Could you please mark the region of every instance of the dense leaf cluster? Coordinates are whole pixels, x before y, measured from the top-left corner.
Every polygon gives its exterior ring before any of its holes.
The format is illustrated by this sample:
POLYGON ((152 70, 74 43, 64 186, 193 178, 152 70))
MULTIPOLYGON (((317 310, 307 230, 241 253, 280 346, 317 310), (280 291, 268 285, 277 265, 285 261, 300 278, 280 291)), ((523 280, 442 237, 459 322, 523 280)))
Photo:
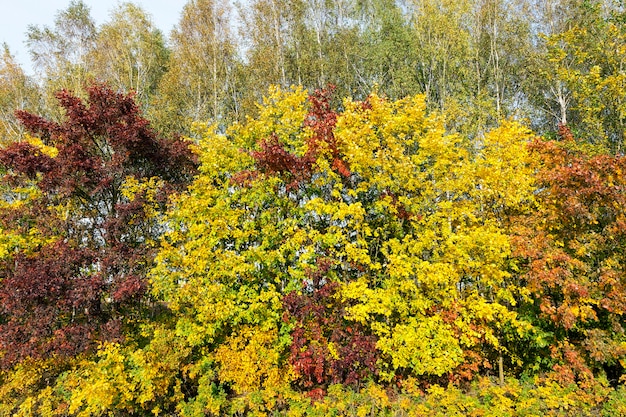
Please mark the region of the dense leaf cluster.
POLYGON ((39 143, 15 142, 0 151, 0 160, 7 173, 5 178, 7 205, 0 215, 3 230, 27 236, 35 232, 42 241, 23 251, 17 246, 13 255, 3 259, 0 312, 3 318, 1 328, 2 363, 8 367, 27 358, 74 355, 95 348, 98 342, 123 339, 123 326, 140 316, 147 285, 145 276, 154 250, 153 243, 163 226, 150 219, 145 206, 153 205, 163 211, 168 192, 178 189, 192 178, 195 168, 192 155, 183 142, 163 139, 148 127, 148 122, 142 117, 132 97, 116 93, 101 84, 89 88, 86 102, 66 91, 58 93, 59 103, 65 111, 65 122, 59 123, 22 111, 16 113, 26 130, 40 139, 39 143), (136 190, 132 195, 124 190, 131 178, 137 182, 157 178, 160 182, 151 201, 147 201, 146 190, 136 190), (18 189, 30 189, 34 195, 25 199, 18 189))
POLYGON ((626 161, 624 157, 624 9, 620 2, 422 0, 418 2, 368 1, 251 0, 238 8, 240 34, 236 35, 228 2, 201 0, 188 2, 168 43, 139 6, 122 3, 106 24, 96 28, 84 3, 76 1, 58 15, 53 28, 29 28, 28 45, 43 76, 38 84, 24 74, 6 49, 0 71, 0 416, 79 416, 335 415, 606 416, 626 414, 624 383, 626 372, 626 161), (164 138, 152 125, 172 134, 164 138))
POLYGON ((344 101, 342 112, 332 108, 330 91, 271 90, 259 118, 233 125, 224 136, 209 126, 197 126, 201 139, 188 145, 176 139, 167 144, 148 127, 130 98, 96 84, 85 101, 62 92, 70 106, 63 124, 28 114, 19 115, 32 135, 0 152, 7 173, 4 184, 0 337, 3 366, 2 410, 8 414, 79 415, 167 413, 184 416, 248 413, 308 415, 316 410, 343 414, 412 412, 426 416, 445 399, 449 413, 463 400, 475 415, 499 410, 491 400, 471 393, 475 389, 513 402, 519 416, 555 412, 567 406, 591 415, 624 406, 620 387, 625 361, 622 266, 624 161, 576 139, 564 125, 557 140, 538 139, 518 122, 508 121, 484 134, 479 145, 456 133, 447 133, 442 114, 428 114, 424 96, 392 101, 372 93, 365 102, 344 101))

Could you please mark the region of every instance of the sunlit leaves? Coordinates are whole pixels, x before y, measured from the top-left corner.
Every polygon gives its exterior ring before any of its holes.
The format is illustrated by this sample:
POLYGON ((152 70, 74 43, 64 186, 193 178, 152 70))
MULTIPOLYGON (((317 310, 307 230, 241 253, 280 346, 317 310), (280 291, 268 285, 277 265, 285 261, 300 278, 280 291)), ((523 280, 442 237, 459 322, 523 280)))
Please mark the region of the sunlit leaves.
POLYGON ((626 77, 623 70, 626 59, 626 36, 623 23, 624 15, 623 4, 593 0, 583 3, 573 8, 578 15, 564 31, 553 34, 547 40, 547 55, 553 68, 550 75, 564 87, 567 93, 568 108, 562 109, 561 123, 568 123, 581 138, 589 142, 601 145, 613 152, 620 152, 623 148, 626 117, 626 103, 623 98, 626 91, 626 77))
MULTIPOLYGON (((468 378, 494 358, 483 356, 483 350, 505 353, 504 325, 516 332, 529 329, 512 308, 523 295, 509 272, 510 243, 506 232, 512 213, 525 212, 532 201, 533 183, 526 143, 531 139, 528 131, 512 121, 487 134, 478 148, 462 136, 446 133, 443 116, 427 114, 423 96, 393 102, 374 94, 364 102, 346 101, 342 114, 331 109, 329 92, 319 91, 307 98, 301 89, 285 92, 274 88, 256 118, 233 126, 224 137, 206 126, 198 126, 203 137, 196 146, 202 165, 195 183, 176 200, 168 220, 169 227, 151 279, 156 293, 176 313, 175 333, 200 354, 198 384, 208 378, 224 390, 232 389, 250 399, 253 392, 277 395, 290 385, 317 399, 334 383, 354 384, 366 377, 388 382, 398 377, 447 378, 458 370, 468 378), (257 351, 267 352, 261 359, 248 363, 257 351)), ((222 404, 220 389, 202 396, 201 403, 222 404)))
POLYGON ((77 415, 105 413, 115 409, 129 413, 228 414, 261 414, 299 406, 306 397, 321 404, 348 386, 366 391, 383 408, 393 403, 386 391, 426 389, 435 399, 447 395, 435 384, 468 382, 498 372, 503 388, 506 374, 554 370, 550 377, 562 385, 578 380, 587 388, 599 386, 594 374, 620 375, 626 351, 621 319, 624 310, 622 276, 622 158, 594 154, 576 142, 566 128, 561 128, 561 142, 538 140, 519 123, 509 120, 473 139, 446 130, 445 114, 428 113, 423 95, 394 101, 373 93, 363 102, 344 100, 342 112, 332 108, 331 90, 315 91, 271 89, 256 118, 235 124, 221 134, 217 125, 195 124, 193 148, 200 165, 192 185, 180 187, 193 171, 180 142, 161 142, 136 118, 138 136, 127 136, 115 121, 115 110, 92 126, 91 108, 71 96, 64 97, 80 126, 59 125, 31 115, 23 115, 41 136, 6 149, 0 156, 13 175, 13 199, 5 203, 7 229, 16 212, 20 221, 0 243, 6 268, 0 300, 4 315, 4 360, 19 365, 27 356, 79 358, 80 363, 55 375, 54 389, 71 391, 64 406, 77 415), (60 232, 79 216, 94 216, 90 200, 108 202, 112 188, 118 197, 106 219, 95 217, 89 229, 72 228, 72 236, 60 232), (84 157, 69 185, 56 180, 61 162, 77 164, 68 147, 84 157), (94 147, 75 132, 94 133, 90 137, 112 139, 107 148, 94 147), (166 162, 185 161, 173 172, 163 172, 162 152, 171 152, 166 162), (43 331, 31 326, 32 314, 47 315, 43 331), (182 190, 170 199, 168 214, 162 214, 169 189, 182 190), (8 347, 26 334, 28 341, 15 350, 8 347), (26 277, 46 276, 47 287, 26 277), (94 174, 103 163, 110 178, 94 174), (93 240, 86 229, 101 233, 102 240, 93 240), (155 320, 142 320, 142 311, 150 311, 155 320), (40 202, 25 211, 26 202, 40 202), (71 133, 76 143, 64 142, 71 133), (149 257, 158 249, 154 265, 149 257), (27 242, 29 232, 39 237, 27 242))
POLYGON ((146 287, 145 272, 149 267, 155 240, 163 230, 158 218, 172 189, 184 183, 194 170, 194 164, 184 142, 159 138, 141 115, 132 97, 116 93, 101 84, 88 88, 89 99, 84 101, 65 90, 56 95, 66 115, 64 122, 58 123, 24 111, 16 115, 32 136, 26 136, 25 141, 13 143, 0 152, 0 161, 7 170, 5 197, 0 214, 4 238, 1 245, 3 258, 1 293, 2 334, 0 341, 4 365, 9 366, 29 357, 72 356, 93 349, 98 341, 121 339, 124 326, 139 318, 146 287))
POLYGON ((111 14, 111 20, 100 27, 95 38, 95 46, 88 57, 93 66, 93 72, 98 79, 107 80, 113 87, 126 91, 135 91, 138 100, 141 104, 147 103, 151 95, 155 93, 159 81, 166 69, 168 55, 163 34, 155 28, 151 20, 144 10, 130 2, 119 5, 111 14))
POLYGON ((622 279, 624 247, 624 158, 620 156, 590 155, 581 150, 569 130, 563 126, 560 130, 562 141, 535 141, 532 146, 533 152, 542 163, 538 172, 539 191, 536 196, 540 205, 538 210, 525 216, 516 229, 520 235, 515 244, 516 253, 527 263, 526 281, 528 290, 534 298, 541 317, 548 319, 558 341, 552 352, 555 358, 564 362, 564 370, 584 373, 599 366, 610 372, 616 372, 616 359, 624 357, 624 332, 621 322, 626 307, 623 302, 624 283, 622 279))

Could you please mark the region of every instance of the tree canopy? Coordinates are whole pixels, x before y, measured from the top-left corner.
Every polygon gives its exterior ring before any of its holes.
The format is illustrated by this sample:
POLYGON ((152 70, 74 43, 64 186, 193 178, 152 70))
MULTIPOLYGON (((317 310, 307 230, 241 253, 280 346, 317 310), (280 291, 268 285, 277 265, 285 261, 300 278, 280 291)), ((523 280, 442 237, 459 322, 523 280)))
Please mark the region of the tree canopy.
POLYGON ((626 217, 623 105, 624 6, 621 2, 500 0, 361 1, 255 0, 235 7, 216 0, 190 0, 181 13, 180 22, 169 36, 157 30, 142 7, 123 2, 99 28, 81 0, 58 13, 53 27, 30 27, 27 44, 42 73, 31 78, 21 70, 6 46, 0 67, 0 412, 1 416, 264 416, 466 415, 470 416, 619 415, 626 409, 625 255, 626 217))

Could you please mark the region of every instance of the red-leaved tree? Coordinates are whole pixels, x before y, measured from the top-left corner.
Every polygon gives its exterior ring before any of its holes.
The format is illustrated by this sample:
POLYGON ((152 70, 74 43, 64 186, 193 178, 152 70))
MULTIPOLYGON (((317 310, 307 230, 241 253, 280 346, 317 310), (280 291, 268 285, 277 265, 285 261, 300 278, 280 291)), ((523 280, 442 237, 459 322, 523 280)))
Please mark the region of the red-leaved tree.
MULTIPOLYGON (((65 114, 63 122, 57 122, 23 111, 15 113, 27 131, 58 151, 56 155, 44 152, 40 148, 26 141, 12 144, 0 151, 0 162, 6 171, 5 188, 10 191, 23 186, 35 186, 38 196, 26 205, 14 205, 0 211, 0 224, 3 229, 24 235, 34 230, 46 237, 38 247, 24 251, 17 247, 14 256, 4 260, 0 268, 0 350, 3 366, 9 366, 27 357, 41 357, 53 355, 72 355, 93 348, 98 341, 122 339, 126 325, 141 316, 146 292, 145 274, 150 265, 154 248, 149 244, 163 228, 153 213, 164 208, 169 193, 186 185, 195 173, 196 163, 186 143, 179 139, 166 139, 159 136, 142 116, 132 96, 117 93, 101 83, 87 87, 87 98, 83 100, 68 91, 60 91, 56 97, 65 114), (158 185, 148 199, 145 186, 130 197, 123 192, 124 183, 132 178, 138 184, 153 178, 158 185), (148 203, 154 209, 146 211, 148 203)), ((20 198, 15 193, 7 192, 5 199, 20 198)))
POLYGON ((376 373, 376 365, 379 355, 376 349, 377 338, 364 325, 344 319, 345 310, 349 305, 336 294, 340 285, 336 282, 327 282, 325 276, 332 263, 329 259, 319 259, 316 270, 308 270, 308 280, 301 294, 293 290, 282 299, 285 310, 284 321, 293 322, 292 339, 289 360, 297 375, 296 385, 309 391, 310 395, 314 397, 322 395, 330 384, 344 384, 355 385, 376 373))
POLYGON ((620 155, 592 154, 582 150, 567 127, 561 126, 559 131, 560 141, 535 141, 530 146, 540 164, 537 176, 539 191, 536 197, 539 204, 538 210, 522 218, 516 227, 515 252, 526 264, 523 282, 534 298, 533 313, 541 319, 542 326, 552 335, 550 355, 557 361, 556 368, 560 377, 570 381, 576 377, 587 377, 601 369, 609 375, 622 373, 622 365, 626 352, 623 341, 626 336, 624 316, 626 309, 626 199, 626 158, 620 155))
MULTIPOLYGON (((258 143, 260 149, 251 153, 258 171, 273 174, 281 174, 286 181, 286 185, 288 189, 296 187, 301 183, 310 179, 317 159, 321 156, 328 158, 333 169, 345 177, 350 176, 350 171, 345 161, 340 158, 336 140, 333 133, 337 119, 337 113, 331 108, 331 101, 335 86, 330 86, 326 89, 318 90, 308 96, 310 108, 305 121, 305 126, 311 128, 313 133, 307 142, 307 151, 302 157, 289 153, 278 136, 274 134, 258 143)), ((240 173, 236 178, 247 178, 240 173)))

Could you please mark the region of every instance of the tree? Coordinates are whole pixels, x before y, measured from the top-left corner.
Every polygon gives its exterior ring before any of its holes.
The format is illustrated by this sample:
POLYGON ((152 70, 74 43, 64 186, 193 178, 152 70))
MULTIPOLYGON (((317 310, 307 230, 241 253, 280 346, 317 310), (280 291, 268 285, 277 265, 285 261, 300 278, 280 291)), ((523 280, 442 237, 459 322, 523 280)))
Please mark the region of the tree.
POLYGON ((625 282, 623 278, 624 236, 624 157, 601 154, 575 137, 566 126, 561 126, 558 140, 537 140, 532 145, 533 154, 538 162, 538 209, 517 220, 515 252, 524 261, 523 276, 533 304, 527 307, 537 323, 541 323, 545 336, 549 341, 549 355, 561 381, 587 380, 603 373, 613 380, 623 374, 624 342, 623 319, 625 282))
MULTIPOLYGON (((584 19, 580 19, 566 31, 552 38, 563 50, 565 57, 559 62, 566 62, 570 58, 574 64, 570 67, 559 64, 558 69, 559 78, 568 86, 573 98, 572 109, 578 116, 578 120, 573 120, 572 128, 582 137, 591 142, 602 143, 613 152, 622 152, 626 128, 626 103, 624 99, 626 92, 626 80, 623 69, 626 62, 626 52, 622 46, 626 41, 626 34, 624 30, 624 10, 618 6, 612 10, 604 11, 604 2, 590 1, 583 5, 584 19)), ((549 46, 554 49, 554 43, 549 46)))
POLYGON ((85 65, 86 58, 95 45, 96 28, 87 5, 80 0, 72 0, 66 10, 60 11, 56 14, 53 28, 45 27, 29 26, 27 34, 27 44, 34 62, 46 75, 51 76, 69 67, 85 65))
POLYGON ((624 91, 624 80, 623 73, 624 53, 620 45, 624 44, 623 21, 623 7, 617 2, 588 1, 574 2, 564 0, 541 3, 540 13, 543 17, 538 26, 542 33, 536 41, 540 47, 530 58, 531 75, 528 80, 526 90, 529 97, 544 115, 533 120, 541 130, 554 134, 557 125, 568 125, 578 137, 595 144, 601 144, 610 152, 621 152, 624 130, 624 103, 622 99, 624 91))
POLYGON ((251 2, 244 8, 240 8, 241 23, 240 34, 243 43, 246 47, 243 58, 244 66, 240 75, 243 80, 243 87, 246 92, 242 102, 243 114, 256 114, 256 106, 262 99, 269 85, 278 85, 285 88, 293 84, 300 84, 305 85, 313 75, 308 72, 313 65, 311 61, 315 59, 312 52, 309 33, 304 21, 305 11, 305 3, 298 0, 256 0, 251 2), (289 66, 288 48, 293 51, 294 67, 289 66))
POLYGON ((152 114, 156 120, 162 119, 161 123, 168 123, 181 131, 188 131, 192 121, 211 121, 224 124, 240 111, 240 100, 238 87, 235 83, 235 71, 237 66, 236 53, 237 46, 231 31, 231 13, 229 5, 219 0, 192 0, 185 5, 179 23, 171 34, 171 59, 168 71, 160 83, 159 94, 154 100, 152 114))
POLYGON ((398 99, 425 91, 420 90, 415 70, 418 66, 417 55, 420 51, 413 38, 410 12, 404 11, 396 1, 379 1, 363 2, 371 4, 362 11, 367 24, 363 32, 362 51, 356 55, 361 56, 365 59, 359 66, 361 68, 353 68, 352 71, 363 71, 362 77, 369 85, 361 87, 369 90, 375 85, 392 99, 398 99))
POLYGON ((257 77, 266 84, 274 84, 286 87, 290 81, 287 77, 287 71, 285 59, 285 46, 288 42, 286 37, 290 34, 289 26, 291 22, 288 16, 290 9, 288 2, 279 0, 258 0, 251 3, 246 14, 243 14, 243 36, 250 45, 247 56, 248 64, 254 73, 258 73, 257 77), (270 55, 275 58, 271 60, 264 59, 270 55))
POLYGON ((528 56, 531 45, 530 38, 530 27, 532 23, 525 17, 528 13, 527 6, 524 1, 482 0, 475 2, 473 30, 475 58, 476 80, 476 96, 479 97, 483 94, 491 98, 495 108, 493 118, 497 120, 515 115, 525 117, 528 110, 519 105, 525 101, 522 89, 525 73, 525 61, 524 57, 528 56))
POLYGON ((455 97, 472 96, 471 89, 475 82, 475 73, 472 67, 465 63, 473 61, 473 53, 469 30, 471 12, 470 3, 451 0, 428 0, 417 4, 413 26, 415 37, 415 48, 417 56, 417 72, 421 90, 436 107, 443 108, 448 98, 455 97))
MULTIPOLYGON (((54 107, 54 93, 62 89, 67 89, 80 92, 90 77, 92 68, 88 60, 88 56, 95 47, 97 32, 95 24, 91 16, 89 7, 81 0, 72 0, 67 9, 60 11, 56 14, 53 27, 39 27, 32 25, 28 27, 26 43, 30 52, 32 60, 45 79, 46 91, 44 98, 46 102, 46 109, 52 111, 54 107)), ((55 115, 58 119, 62 115, 55 115)))
POLYGON ((94 76, 116 88, 122 91, 135 91, 137 100, 145 104, 156 91, 159 81, 167 69, 168 55, 163 36, 159 30, 155 28, 148 15, 139 7, 130 3, 124 3, 111 13, 111 20, 100 27, 95 42, 95 48, 91 51, 89 59, 92 63, 94 76))
POLYGON ((163 209, 169 192, 183 186, 194 172, 194 164, 185 142, 160 138, 148 125, 131 96, 114 92, 103 85, 96 84, 87 89, 88 99, 84 101, 67 91, 58 92, 57 98, 65 114, 64 122, 54 122, 25 111, 17 111, 17 117, 34 139, 12 144, 0 151, 0 161, 9 173, 5 183, 9 185, 1 215, 1 226, 4 232, 2 279, 0 283, 0 346, 3 367, 11 366, 27 358, 42 358, 56 355, 70 356, 93 349, 101 341, 122 339, 129 325, 141 318, 145 303, 146 285, 145 274, 150 265, 155 240, 163 229, 157 215, 163 209), (19 236, 33 236, 24 242, 19 236))
POLYGON ((537 108, 538 112, 531 121, 540 132, 554 131, 556 124, 567 124, 572 100, 571 92, 565 82, 558 75, 557 67, 569 67, 572 63, 571 59, 562 53, 564 49, 547 40, 566 30, 567 26, 573 21, 578 9, 576 3, 566 0, 545 1, 529 2, 529 8, 537 27, 533 35, 533 42, 538 46, 525 57, 529 75, 524 85, 524 91, 532 106, 537 108), (555 47, 548 47, 551 43, 555 47))
POLYGON ((39 107, 38 89, 34 81, 25 74, 10 52, 7 45, 5 43, 3 51, 2 59, 0 63, 0 144, 6 144, 18 140, 24 134, 23 129, 19 122, 15 117, 14 112, 17 109, 35 109, 39 107))
POLYGON ((526 144, 530 132, 510 121, 487 135, 482 149, 477 152, 465 137, 445 134, 443 119, 427 114, 423 95, 392 102, 373 94, 364 102, 344 101, 344 112, 335 112, 329 91, 320 91, 307 96, 301 89, 285 92, 275 88, 260 109, 258 118, 231 127, 225 136, 208 127, 198 145, 202 172, 187 192, 176 199, 152 281, 155 293, 172 309, 177 338, 192 352, 180 367, 193 370, 187 382, 194 394, 185 403, 184 410, 225 410, 236 396, 243 410, 262 409, 300 392, 318 398, 335 383, 359 385, 362 377, 387 384, 412 378, 428 382, 468 379, 483 369, 493 367, 501 354, 511 363, 507 334, 528 333, 529 323, 519 319, 513 306, 523 294, 509 270, 510 242, 506 234, 508 215, 525 209, 533 190, 526 144), (264 352, 258 361, 245 359, 251 352, 264 352))

